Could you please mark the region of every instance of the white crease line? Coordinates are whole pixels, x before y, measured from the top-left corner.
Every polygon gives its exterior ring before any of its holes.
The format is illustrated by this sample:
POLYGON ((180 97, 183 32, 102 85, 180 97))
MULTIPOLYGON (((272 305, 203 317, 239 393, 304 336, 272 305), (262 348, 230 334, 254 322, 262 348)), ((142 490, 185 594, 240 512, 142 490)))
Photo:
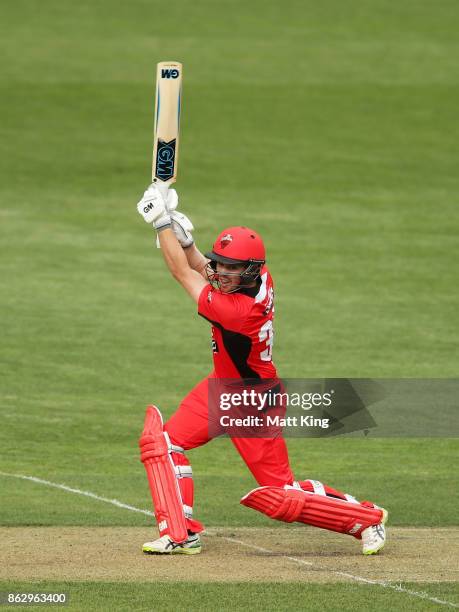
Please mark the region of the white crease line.
POLYGON ((154 516, 154 513, 148 510, 139 509, 133 506, 126 504, 115 499, 111 499, 99 496, 91 492, 85 491, 65 485, 56 483, 35 477, 16 474, 6 473, 0 470, 0 475, 12 477, 30 481, 70 492, 81 495, 107 503, 111 504, 118 507, 135 512, 144 514, 150 516, 154 516))
MULTIPOLYGON (((322 568, 314 563, 286 555, 280 555, 288 560, 320 570, 338 575, 350 579, 359 583, 363 583, 390 589, 394 591, 404 593, 414 597, 426 600, 442 605, 446 605, 455 608, 459 607, 457 604, 430 596, 428 593, 414 591, 405 588, 400 585, 394 585, 387 582, 369 579, 344 572, 327 568, 322 568)), ((17 474, 7 473, 0 470, 0 475, 26 480, 85 496, 100 501, 111 504, 124 509, 154 517, 154 512, 137 508, 114 499, 109 499, 95 494, 91 492, 82 490, 35 477, 17 474)), ((276 555, 275 551, 267 549, 233 538, 229 538, 225 536, 219 536, 224 540, 265 553, 276 555)))
MULTIPOLYGON (((331 573, 348 578, 357 582, 388 588, 398 592, 402 592, 418 598, 425 599, 438 604, 450 606, 455 608, 459 608, 459 605, 443 600, 431 596, 427 593, 414 591, 405 588, 400 585, 396 585, 383 581, 374 580, 358 576, 348 573, 320 566, 314 563, 286 555, 279 555, 289 560, 307 566, 311 566, 318 570, 331 573)), ((275 551, 270 550, 232 538, 220 536, 224 540, 231 542, 266 553, 276 555, 275 551)))

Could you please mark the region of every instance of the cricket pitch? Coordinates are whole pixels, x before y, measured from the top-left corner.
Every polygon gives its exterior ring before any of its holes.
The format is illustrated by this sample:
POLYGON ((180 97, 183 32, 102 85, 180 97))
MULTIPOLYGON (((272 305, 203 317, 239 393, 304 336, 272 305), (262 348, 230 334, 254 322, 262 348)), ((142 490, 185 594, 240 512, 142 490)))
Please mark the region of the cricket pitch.
POLYGON ((0 580, 64 580, 165 581, 292 582, 344 582, 355 579, 395 582, 441 582, 457 580, 456 560, 459 550, 459 528, 389 528, 388 544, 382 553, 373 557, 364 557, 360 552, 360 543, 353 538, 310 528, 288 526, 280 528, 211 528, 203 538, 203 553, 193 556, 149 556, 141 553, 142 542, 156 538, 156 529, 124 527, 0 527, 3 563, 0 568, 0 580))

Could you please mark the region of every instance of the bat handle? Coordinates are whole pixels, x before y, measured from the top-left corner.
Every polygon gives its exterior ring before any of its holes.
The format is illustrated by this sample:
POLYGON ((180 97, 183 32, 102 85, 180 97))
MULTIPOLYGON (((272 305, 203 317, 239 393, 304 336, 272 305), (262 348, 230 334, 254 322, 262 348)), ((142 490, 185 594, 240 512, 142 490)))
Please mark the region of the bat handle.
POLYGON ((170 184, 169 182, 165 182, 157 180, 156 179, 155 184, 156 186, 165 200, 166 200, 168 195, 168 191, 170 184))
MULTIPOLYGON (((155 179, 154 182, 157 188, 160 192, 165 202, 167 200, 168 194, 168 190, 171 183, 172 182, 166 182, 155 179)), ((157 236, 156 239, 156 246, 159 250, 160 248, 159 236, 157 236)))

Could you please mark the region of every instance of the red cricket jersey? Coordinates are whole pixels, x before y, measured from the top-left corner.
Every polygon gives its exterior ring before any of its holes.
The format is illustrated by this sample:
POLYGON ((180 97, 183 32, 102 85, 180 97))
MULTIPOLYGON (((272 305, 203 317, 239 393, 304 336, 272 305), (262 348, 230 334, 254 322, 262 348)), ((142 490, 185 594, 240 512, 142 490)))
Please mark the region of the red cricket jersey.
POLYGON ((277 374, 272 359, 273 336, 274 295, 272 278, 267 267, 263 266, 260 277, 255 287, 242 289, 234 293, 224 294, 209 284, 203 288, 198 301, 198 313, 212 324, 212 344, 215 375, 219 378, 275 378, 277 374))

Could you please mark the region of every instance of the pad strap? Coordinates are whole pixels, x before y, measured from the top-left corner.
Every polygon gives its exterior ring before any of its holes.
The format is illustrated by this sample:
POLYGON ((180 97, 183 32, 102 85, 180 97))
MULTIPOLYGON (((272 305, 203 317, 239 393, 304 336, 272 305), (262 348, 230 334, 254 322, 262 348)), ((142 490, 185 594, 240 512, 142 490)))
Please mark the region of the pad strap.
POLYGON ((326 492, 324 486, 320 481, 316 480, 311 480, 311 479, 307 481, 311 484, 311 485, 315 494, 325 496, 326 492))
POLYGON ((193 475, 191 466, 187 465, 175 465, 174 468, 177 478, 192 478, 193 475))
POLYGON ((357 504, 359 503, 357 499, 356 498, 349 494, 344 494, 345 497, 347 502, 357 504))
POLYGON ((186 518, 188 519, 192 519, 193 515, 193 509, 191 506, 184 504, 183 505, 184 513, 186 518))

